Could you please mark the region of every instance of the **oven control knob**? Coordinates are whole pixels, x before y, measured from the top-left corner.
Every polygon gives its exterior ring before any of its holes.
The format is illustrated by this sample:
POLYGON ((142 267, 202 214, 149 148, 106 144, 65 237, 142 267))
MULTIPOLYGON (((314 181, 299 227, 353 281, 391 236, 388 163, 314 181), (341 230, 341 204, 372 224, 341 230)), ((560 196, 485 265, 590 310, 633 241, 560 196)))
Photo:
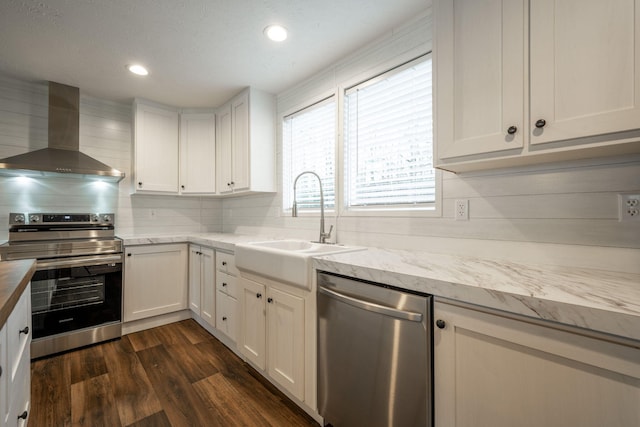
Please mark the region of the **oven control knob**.
POLYGON ((111 222, 111 216, 109 215, 102 215, 102 220, 105 222, 111 222))
POLYGON ((35 223, 40 221, 40 216, 38 215, 31 215, 29 216, 29 220, 31 223, 35 223))
POLYGON ((91 221, 94 222, 98 222, 99 220, 99 215, 95 214, 94 213, 91 217, 91 221))
POLYGON ((14 221, 17 223, 24 223, 25 219, 25 216, 22 214, 17 214, 16 216, 15 214, 14 221))

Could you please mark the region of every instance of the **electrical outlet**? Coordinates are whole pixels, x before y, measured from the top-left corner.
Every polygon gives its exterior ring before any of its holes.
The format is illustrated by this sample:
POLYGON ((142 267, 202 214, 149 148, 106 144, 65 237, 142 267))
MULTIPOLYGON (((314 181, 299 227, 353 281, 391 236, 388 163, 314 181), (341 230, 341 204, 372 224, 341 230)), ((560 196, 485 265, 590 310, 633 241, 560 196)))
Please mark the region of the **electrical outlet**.
POLYGON ((455 206, 454 219, 458 221, 467 221, 469 218, 469 199, 456 199, 455 202, 455 206))
POLYGON ((623 194, 618 194, 619 204, 619 221, 640 221, 640 194, 621 193, 623 194))

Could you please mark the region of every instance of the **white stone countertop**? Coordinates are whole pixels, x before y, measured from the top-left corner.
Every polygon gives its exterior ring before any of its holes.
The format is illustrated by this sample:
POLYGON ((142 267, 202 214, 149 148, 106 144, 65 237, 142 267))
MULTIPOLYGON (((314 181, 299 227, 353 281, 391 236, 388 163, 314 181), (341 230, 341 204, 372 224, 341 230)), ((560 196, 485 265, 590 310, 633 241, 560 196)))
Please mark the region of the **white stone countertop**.
MULTIPOLYGON (((543 265, 528 265, 506 261, 414 251, 369 248, 361 251, 315 257, 314 264, 316 269, 394 286, 540 319, 553 321, 629 338, 640 341, 640 275, 636 274, 543 265)), ((194 233, 145 236, 120 236, 125 246, 187 242, 209 246, 233 252, 236 244, 273 239, 273 237, 241 235, 225 233, 194 233)))
POLYGON ((456 300, 540 319, 558 322, 633 339, 640 341, 640 274, 635 274, 542 265, 526 265, 507 261, 399 250, 387 250, 371 248, 365 251, 344 253, 314 258, 314 266, 318 269, 456 300))

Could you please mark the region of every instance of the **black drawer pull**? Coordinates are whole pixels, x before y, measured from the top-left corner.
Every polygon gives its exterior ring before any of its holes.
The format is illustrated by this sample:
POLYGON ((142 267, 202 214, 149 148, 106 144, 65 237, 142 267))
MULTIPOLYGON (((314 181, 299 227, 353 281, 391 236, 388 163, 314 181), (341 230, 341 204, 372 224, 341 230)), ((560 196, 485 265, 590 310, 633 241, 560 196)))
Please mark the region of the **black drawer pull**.
POLYGON ((22 329, 20 331, 19 329, 19 334, 25 333, 23 334, 28 335, 29 333, 29 328, 28 326, 24 326, 26 327, 22 329))
POLYGON ((26 420, 28 416, 28 412, 26 411, 23 412, 23 413, 17 416, 18 421, 19 420, 21 419, 26 420))

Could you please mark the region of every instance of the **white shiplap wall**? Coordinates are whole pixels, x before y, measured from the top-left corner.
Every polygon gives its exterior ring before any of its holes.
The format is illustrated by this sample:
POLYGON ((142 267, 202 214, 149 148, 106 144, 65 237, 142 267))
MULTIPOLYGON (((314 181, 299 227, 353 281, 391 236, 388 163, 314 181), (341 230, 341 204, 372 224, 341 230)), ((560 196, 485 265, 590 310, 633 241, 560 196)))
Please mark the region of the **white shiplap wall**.
MULTIPOLYGON (((618 223, 617 192, 640 192, 640 156, 539 166, 532 168, 461 175, 442 173, 442 217, 365 217, 343 216, 329 218, 328 224, 335 224, 338 241, 347 244, 477 255, 527 262, 597 268, 618 271, 640 272, 640 223, 618 223), (469 199, 470 221, 453 221, 454 199, 469 199)), ((315 76, 278 96, 278 111, 279 117, 334 92, 338 87, 356 82, 420 54, 431 50, 431 14, 428 8, 424 14, 315 76)), ((281 215, 281 194, 237 199, 225 199, 223 203, 223 223, 225 232, 254 233, 310 239, 318 238, 318 217, 289 218, 281 215)), ((281 185, 282 137, 278 134, 278 181, 281 185)))
MULTIPOLYGON (((127 177, 118 184, 113 183, 97 185, 93 182, 77 179, 33 179, 27 180, 9 177, 0 177, 0 241, 7 238, 8 212, 50 211, 65 212, 116 212, 116 233, 122 235, 175 232, 213 232, 222 230, 222 202, 217 199, 193 197, 129 195, 131 172, 131 153, 132 143, 131 120, 132 114, 130 105, 111 102, 81 95, 80 106, 80 150, 89 155, 126 173, 127 177)), ((46 83, 25 82, 5 76, 0 76, 0 158, 11 156, 46 147, 47 143, 48 91, 46 83)))

